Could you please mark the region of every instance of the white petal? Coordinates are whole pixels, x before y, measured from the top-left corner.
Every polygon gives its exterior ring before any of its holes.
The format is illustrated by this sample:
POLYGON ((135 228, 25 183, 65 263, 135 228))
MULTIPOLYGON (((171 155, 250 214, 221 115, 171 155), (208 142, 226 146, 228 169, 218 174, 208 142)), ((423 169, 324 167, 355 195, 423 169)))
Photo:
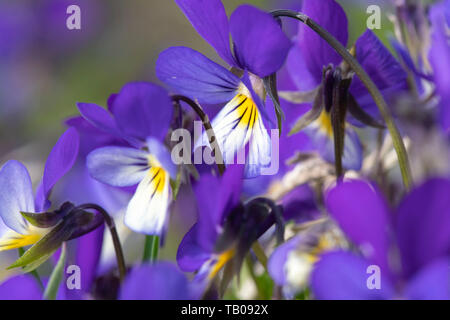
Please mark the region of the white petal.
POLYGON ((18 233, 22 234, 26 234, 28 228, 28 224, 22 216, 20 212, 34 212, 34 200, 31 180, 27 170, 20 162, 11 160, 4 165, 0 172, 0 216, 6 226, 18 233))
POLYGON ((95 150, 90 153, 87 158, 87 166, 92 177, 99 181, 113 186, 120 187, 130 186, 138 184, 144 177, 149 168, 149 158, 150 154, 147 152, 133 148, 117 147, 104 147, 95 150))
MULTIPOLYGON (((267 162, 267 157, 270 157, 271 145, 269 136, 264 126, 260 112, 252 99, 243 94, 238 94, 235 98, 226 105, 213 120, 212 125, 215 134, 224 159, 225 164, 242 163, 246 158, 237 153, 245 151, 244 148, 250 140, 254 141, 250 145, 250 154, 246 163, 246 170, 245 177, 251 177, 259 175, 261 166, 263 161, 267 167, 271 164, 267 162)), ((196 145, 196 148, 200 146, 209 146, 206 131, 196 145)))
POLYGON ((149 170, 142 181, 139 184, 135 193, 128 206, 125 218, 125 224, 131 229, 136 232, 151 235, 161 235, 164 229, 170 198, 170 177, 168 173, 161 168, 154 167, 149 170))

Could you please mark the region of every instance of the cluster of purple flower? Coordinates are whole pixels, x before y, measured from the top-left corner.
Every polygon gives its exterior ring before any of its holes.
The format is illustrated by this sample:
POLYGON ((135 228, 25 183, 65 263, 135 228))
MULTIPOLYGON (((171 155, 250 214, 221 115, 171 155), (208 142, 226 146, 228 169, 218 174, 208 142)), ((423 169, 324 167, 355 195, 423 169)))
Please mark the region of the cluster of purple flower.
MULTIPOLYGON (((258 298, 377 299, 450 299, 450 172, 423 157, 411 158, 412 178, 407 154, 416 148, 418 132, 436 132, 440 149, 447 150, 450 126, 450 67, 450 0, 442 1, 428 8, 418 5, 407 11, 407 3, 396 4, 400 31, 392 41, 398 60, 370 29, 366 31, 344 53, 334 49, 348 46, 348 22, 345 12, 335 0, 304 0, 299 12, 284 10, 268 13, 249 5, 239 6, 228 18, 221 0, 175 0, 192 25, 226 63, 228 69, 189 47, 172 47, 160 53, 155 74, 169 89, 147 82, 131 82, 109 97, 106 109, 92 103, 77 103, 80 115, 65 121, 68 128, 51 151, 35 196, 27 169, 18 161, 8 161, 0 170, 0 252, 30 246, 10 268, 22 267, 28 274, 12 277, 0 285, 0 298, 36 299, 54 297, 65 299, 102 298, 137 299, 218 299, 231 292, 238 297, 246 297, 231 281, 238 276, 253 283, 258 298), (177 264, 155 261, 157 248, 167 235, 171 210, 185 193, 196 200, 197 221, 187 232, 178 247, 177 264), (199 115, 207 131, 195 144, 194 150, 214 149, 217 165, 174 164, 172 133, 181 128, 192 132, 194 116, 199 115), (69 241, 70 261, 82 268, 81 286, 74 291, 64 283, 55 285, 53 277, 60 263, 53 270, 44 297, 36 268, 53 256, 64 264, 66 245, 60 255, 56 250, 69 241), (107 212, 133 232, 146 235, 145 263, 127 271, 114 222, 107 212), (100 266, 104 222, 111 230, 118 266, 100 266), (293 17, 300 21, 295 37, 286 36, 280 17, 293 17), (292 130, 279 135, 279 150, 274 150, 268 130, 275 128, 277 123, 292 130), (279 173, 267 177, 262 174, 278 151, 279 173), (61 185, 52 204, 49 199, 58 180, 61 185), (245 154, 245 164, 233 164, 242 150, 245 154), (417 21, 418 12, 424 15, 429 8, 428 19, 417 21), (426 26, 430 35, 420 33, 418 23, 426 26), (416 174, 415 166, 425 167, 426 174, 416 174), (400 124, 401 137, 395 136, 395 124, 400 124), (400 171, 396 166, 394 148, 398 153, 400 171), (271 293, 260 288, 270 283, 271 293), (379 105, 388 100, 389 111, 379 105), (212 122, 203 110, 211 110, 212 122), (406 186, 401 188, 400 170, 406 186), (250 272, 243 272, 244 261, 250 272), (430 41, 414 41, 422 37, 430 41)), ((448 163, 450 152, 446 151, 440 162, 448 163)))

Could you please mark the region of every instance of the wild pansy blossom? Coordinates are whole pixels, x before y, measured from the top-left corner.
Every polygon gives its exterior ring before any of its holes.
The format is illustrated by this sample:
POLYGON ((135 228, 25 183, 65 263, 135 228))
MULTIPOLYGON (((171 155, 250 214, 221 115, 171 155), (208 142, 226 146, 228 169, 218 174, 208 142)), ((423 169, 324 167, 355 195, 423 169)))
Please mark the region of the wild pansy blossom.
POLYGON ((45 211, 52 205, 48 199, 54 186, 71 168, 78 154, 79 138, 78 134, 75 129, 70 128, 64 133, 53 148, 46 162, 43 178, 35 197, 33 194, 32 184, 30 176, 25 166, 19 162, 14 160, 10 160, 4 165, 0 171, 0 251, 8 250, 25 247, 36 243, 52 230, 52 228, 39 228, 31 224, 21 213, 40 213, 45 211))
POLYGON ((104 183, 117 187, 129 187, 138 185, 136 190, 128 205, 125 217, 125 223, 128 227, 136 232, 152 235, 162 235, 164 230, 171 197, 170 178, 175 179, 176 175, 176 167, 172 161, 171 156, 163 143, 169 129, 173 111, 172 103, 168 94, 163 88, 150 83, 138 82, 125 85, 120 92, 109 99, 109 112, 97 105, 91 104, 79 103, 78 107, 83 117, 97 128, 123 140, 125 145, 106 146, 92 151, 87 158, 87 166, 92 177, 104 183))
MULTIPOLYGON (((177 263, 184 272, 198 272, 194 280, 202 289, 215 278, 223 268, 230 267, 231 272, 235 274, 239 272, 241 264, 253 244, 274 225, 276 225, 275 234, 281 240, 283 228, 280 228, 281 220, 287 221, 301 218, 303 214, 308 215, 315 211, 315 204, 311 204, 309 189, 299 188, 296 193, 299 197, 297 204, 301 203, 305 205, 305 211, 300 208, 289 208, 285 213, 269 199, 255 198, 242 202, 240 198, 242 189, 244 169, 242 165, 230 165, 224 175, 220 178, 206 174, 202 176, 195 187, 195 194, 197 199, 198 219, 196 224, 187 232, 179 246, 177 254, 177 263), (208 193, 208 198, 203 197, 208 193)), ((294 205, 294 200, 288 203, 294 205)))
POLYGON ((420 299, 450 299, 449 271, 450 261, 450 203, 448 195, 450 194, 450 181, 446 179, 431 179, 415 189, 404 198, 394 213, 389 209, 376 187, 362 181, 349 181, 338 185, 329 191, 326 197, 326 205, 329 212, 352 242, 362 250, 362 256, 346 251, 335 251, 324 254, 316 265, 312 275, 312 289, 317 299, 393 299, 397 298, 420 299), (367 271, 370 264, 380 268, 380 290, 370 290, 367 283, 369 275, 367 271))
MULTIPOLYGON (((262 79, 281 69, 291 44, 279 25, 269 14, 249 5, 243 5, 237 8, 228 20, 224 7, 220 0, 177 0, 176 2, 199 33, 208 43, 212 45, 221 58, 231 67, 231 71, 210 60, 200 53, 192 49, 184 47, 172 47, 161 53, 157 62, 156 71, 158 78, 178 93, 182 94, 202 104, 226 104, 211 123, 226 164, 234 163, 236 154, 248 146, 249 152, 246 163, 245 178, 255 177, 261 174, 261 169, 270 166, 271 152, 271 142, 263 121, 264 110, 263 101, 266 95, 262 79), (230 33, 233 43, 233 51, 230 45, 230 33)), ((206 133, 197 143, 196 147, 209 145, 206 133)))
POLYGON ((234 247, 228 248, 216 253, 216 245, 220 236, 223 231, 224 220, 230 212, 232 210, 239 205, 242 183, 243 169, 241 165, 233 165, 228 167, 223 176, 219 178, 206 174, 202 176, 195 188, 195 194, 197 199, 198 221, 187 233, 184 237, 178 249, 177 258, 178 264, 183 271, 188 272, 200 271, 198 277, 202 279, 206 278, 210 279, 214 278, 221 269, 234 257, 236 252, 234 247), (208 197, 204 197, 207 193, 208 197))
MULTIPOLYGON (((302 24, 299 28, 296 43, 289 53, 287 65, 292 78, 301 92, 310 94, 300 96, 312 96, 301 102, 315 99, 312 110, 302 118, 295 131, 305 128, 305 132, 309 135, 318 152, 327 161, 335 163, 334 136, 332 121, 333 108, 342 103, 349 113, 343 126, 345 130, 344 147, 342 157, 343 167, 347 169, 360 170, 362 162, 362 146, 356 133, 348 124, 358 126, 367 125, 380 127, 377 121, 380 117, 376 105, 365 87, 358 78, 354 77, 339 55, 333 50, 331 46, 310 29, 302 24), (343 101, 334 101, 337 93, 343 101)), ((379 41, 372 31, 368 30, 356 41, 354 52, 358 61, 367 72, 385 97, 389 97, 395 92, 406 89, 406 74, 398 63, 383 44, 379 41)), ((335 0, 304 0, 302 12, 311 18, 327 30, 345 46, 348 40, 348 23, 344 10, 335 0)), ((343 114, 345 120, 345 110, 340 110, 343 114)))
POLYGON ((276 248, 270 257, 268 263, 268 270, 270 275, 276 284, 282 287, 284 296, 289 299, 293 298, 308 287, 311 273, 315 264, 319 259, 319 255, 327 250, 341 247, 345 247, 345 242, 341 233, 331 221, 325 221, 325 222, 315 225, 288 240, 284 243, 276 248))

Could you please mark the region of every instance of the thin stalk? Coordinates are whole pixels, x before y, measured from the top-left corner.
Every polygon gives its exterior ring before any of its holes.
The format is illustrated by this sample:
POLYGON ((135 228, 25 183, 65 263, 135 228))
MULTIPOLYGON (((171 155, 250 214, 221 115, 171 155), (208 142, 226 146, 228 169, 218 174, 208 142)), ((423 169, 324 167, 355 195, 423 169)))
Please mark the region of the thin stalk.
POLYGON ((262 247, 258 241, 255 241, 252 246, 253 252, 254 250, 255 255, 258 260, 262 265, 267 272, 268 272, 268 268, 267 265, 268 259, 262 247))
POLYGON ((213 150, 214 150, 216 163, 220 176, 225 172, 225 167, 221 151, 214 132, 211 124, 209 118, 203 110, 199 104, 192 100, 187 97, 180 95, 173 95, 172 100, 176 102, 182 101, 188 104, 196 113, 201 119, 206 132, 207 133, 209 142, 213 150))
POLYGON ((252 279, 257 289, 258 293, 258 299, 263 299, 264 297, 263 293, 263 289, 254 271, 254 267, 252 259, 250 255, 247 255, 246 260, 245 258, 246 263, 250 276, 252 279))
POLYGON ((159 248, 160 240, 159 236, 153 235, 148 235, 150 236, 146 236, 145 241, 143 260, 145 262, 154 262, 157 260, 159 248))
POLYGON ((106 211, 106 210, 98 205, 94 204, 85 204, 78 207, 81 210, 86 210, 90 209, 98 211, 103 216, 104 220, 110 231, 112 237, 113 245, 115 250, 119 273, 120 280, 123 281, 126 275, 126 265, 121 244, 114 221, 106 211))
POLYGON ((411 171, 405 146, 391 114, 388 108, 387 104, 379 90, 367 73, 358 62, 336 38, 306 15, 301 13, 290 10, 277 10, 272 12, 272 14, 275 18, 284 17, 289 17, 298 20, 306 25, 314 31, 326 41, 347 63, 363 83, 373 98, 384 120, 392 138, 395 150, 396 151, 404 185, 408 191, 412 185, 411 171))

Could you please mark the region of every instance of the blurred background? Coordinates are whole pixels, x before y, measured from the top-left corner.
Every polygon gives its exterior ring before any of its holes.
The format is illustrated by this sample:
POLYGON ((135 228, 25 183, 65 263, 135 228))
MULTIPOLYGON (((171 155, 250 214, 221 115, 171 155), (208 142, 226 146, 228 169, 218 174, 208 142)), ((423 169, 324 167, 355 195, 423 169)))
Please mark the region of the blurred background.
MULTIPOLYGON (((26 164, 35 183, 40 179, 46 157, 59 136, 65 129, 64 120, 77 114, 76 102, 92 102, 104 106, 110 94, 118 91, 128 81, 158 81, 155 76, 154 65, 159 53, 167 47, 180 45, 195 48, 214 60, 220 61, 214 51, 196 32, 176 5, 174 0, 134 0, 130 1, 112 0, 0 0, 0 166, 10 159, 16 159, 26 164), (81 9, 81 30, 68 30, 66 26, 67 6, 77 4, 81 9)), ((364 1, 340 1, 349 16, 350 44, 365 30, 367 16, 366 11, 368 4, 364 1)), ((247 3, 269 10, 280 8, 301 8, 301 0, 223 0, 229 15, 240 4, 247 3)), ((167 244, 161 253, 164 258, 174 259, 177 245, 190 224, 184 220, 173 227, 167 244)), ((392 25, 388 19, 387 10, 382 10, 382 29, 376 32, 387 45, 387 35, 392 34, 392 25)), ((371 4, 385 5, 387 1, 370 1, 371 4)), ((294 35, 295 25, 290 25, 286 28, 294 35)))
MULTIPOLYGON (((134 0, 130 1, 108 0, 26 0, 15 1, 0 0, 0 160, 5 161, 10 152, 26 145, 35 145, 32 156, 39 160, 45 157, 56 138, 63 130, 62 123, 65 118, 76 114, 76 102, 93 102, 104 106, 110 93, 117 92, 127 81, 157 81, 153 68, 159 52, 171 45, 183 45, 197 49, 213 59, 217 58, 213 50, 195 31, 172 0, 134 0), (81 7, 82 30, 67 30, 66 25, 66 9, 72 3, 81 7)), ((341 1, 350 16, 351 42, 365 29, 367 4, 362 1, 341 1)), ((229 14, 240 4, 249 3, 267 10, 286 7, 301 7, 301 0, 223 0, 229 14)), ((390 32, 391 26, 388 21, 383 21, 382 34, 390 32)))

